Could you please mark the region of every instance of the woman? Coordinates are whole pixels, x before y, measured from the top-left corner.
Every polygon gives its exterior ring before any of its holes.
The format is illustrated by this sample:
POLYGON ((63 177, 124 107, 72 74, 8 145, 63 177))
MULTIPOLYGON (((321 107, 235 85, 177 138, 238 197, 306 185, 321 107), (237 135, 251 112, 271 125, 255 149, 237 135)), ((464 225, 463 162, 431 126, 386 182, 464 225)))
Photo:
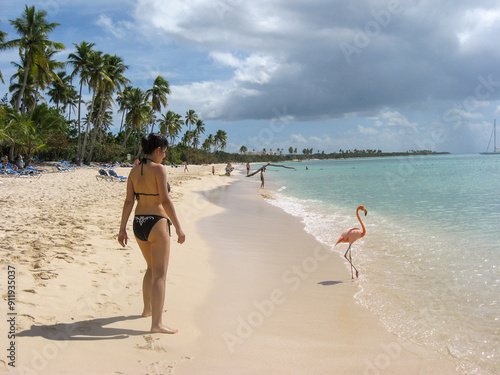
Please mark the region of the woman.
POLYGON ((231 173, 233 169, 231 162, 228 161, 225 169, 226 173, 226 175, 230 177, 231 173))
POLYGON ((126 228, 127 222, 134 205, 134 201, 137 200, 133 228, 137 242, 147 263, 147 270, 144 276, 143 287, 144 308, 142 316, 146 317, 152 316, 151 333, 177 333, 176 329, 168 328, 162 324, 162 314, 165 296, 166 275, 168 266, 170 247, 170 224, 174 225, 178 238, 178 243, 182 244, 185 240, 185 236, 178 221, 173 204, 168 194, 167 173, 161 162, 165 157, 167 146, 166 137, 153 133, 142 139, 142 147, 145 155, 140 164, 132 169, 128 178, 126 199, 124 203, 118 241, 124 248, 128 239, 126 228))

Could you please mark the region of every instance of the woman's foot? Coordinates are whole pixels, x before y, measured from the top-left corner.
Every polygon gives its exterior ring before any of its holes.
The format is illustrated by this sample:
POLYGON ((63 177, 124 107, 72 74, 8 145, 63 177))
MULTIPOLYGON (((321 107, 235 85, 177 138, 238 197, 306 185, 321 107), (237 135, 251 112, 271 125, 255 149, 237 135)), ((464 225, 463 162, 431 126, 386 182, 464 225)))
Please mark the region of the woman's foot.
POLYGON ((161 325, 157 327, 152 327, 151 330, 152 333, 159 333, 174 334, 178 332, 178 330, 176 329, 174 329, 161 325))
POLYGON ((153 314, 152 313, 151 309, 147 309, 145 308, 142 313, 141 315, 144 317, 149 317, 153 314))

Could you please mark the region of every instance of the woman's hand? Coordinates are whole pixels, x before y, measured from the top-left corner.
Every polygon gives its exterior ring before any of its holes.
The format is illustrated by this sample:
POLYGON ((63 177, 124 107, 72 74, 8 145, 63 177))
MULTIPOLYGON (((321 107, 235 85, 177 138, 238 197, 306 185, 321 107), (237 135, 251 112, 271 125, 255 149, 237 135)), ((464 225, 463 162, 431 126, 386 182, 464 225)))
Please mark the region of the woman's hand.
POLYGON ((184 243, 185 241, 185 235, 183 231, 181 230, 183 229, 176 229, 176 231, 178 238, 177 242, 180 244, 184 243))
POLYGON ((118 238, 118 242, 123 246, 121 247, 125 247, 127 243, 128 238, 127 233, 125 229, 121 229, 123 230, 120 230, 118 238))

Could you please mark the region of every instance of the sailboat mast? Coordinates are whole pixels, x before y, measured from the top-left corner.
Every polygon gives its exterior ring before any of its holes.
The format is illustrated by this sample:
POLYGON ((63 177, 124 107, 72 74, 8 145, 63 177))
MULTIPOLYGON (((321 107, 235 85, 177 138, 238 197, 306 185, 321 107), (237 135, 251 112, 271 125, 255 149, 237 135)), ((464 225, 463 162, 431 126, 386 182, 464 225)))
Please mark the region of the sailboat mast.
POLYGON ((497 152, 498 151, 496 145, 496 119, 494 119, 494 152, 497 152))

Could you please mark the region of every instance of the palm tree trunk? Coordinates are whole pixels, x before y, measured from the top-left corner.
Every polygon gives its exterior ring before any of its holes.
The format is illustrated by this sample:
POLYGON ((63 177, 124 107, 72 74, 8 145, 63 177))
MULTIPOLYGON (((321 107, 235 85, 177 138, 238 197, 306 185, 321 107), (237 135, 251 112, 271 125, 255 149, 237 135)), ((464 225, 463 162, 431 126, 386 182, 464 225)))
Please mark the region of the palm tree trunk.
POLYGON ((103 117, 105 111, 102 109, 105 107, 104 102, 104 98, 102 98, 101 101, 101 106, 98 113, 96 124, 94 127, 94 130, 92 135, 92 139, 91 146, 87 160, 89 165, 92 159, 93 151, 93 149, 94 149, 97 136, 97 132, 98 133, 102 123, 103 117))
MULTIPOLYGON (((79 99, 78 106, 78 144, 77 155, 79 156, 81 153, 81 106, 82 91, 83 85, 83 80, 81 80, 80 89, 79 99)), ((78 162, 80 165, 82 159, 79 159, 78 162)), ((71 108, 70 111, 71 113, 71 108)))
POLYGON ((131 125, 130 128, 128 131, 128 133, 126 132, 125 138, 122 146, 122 150, 121 150, 120 154, 125 153, 126 149, 126 146, 128 139, 130 136, 132 132, 133 128, 131 125))
POLYGON ((90 111, 88 115, 88 119, 82 147, 81 152, 79 159, 82 162, 84 160, 84 156, 86 147, 87 140, 90 126, 90 124, 92 121, 92 115, 95 102, 96 93, 94 90, 91 107, 90 111))
POLYGON ((37 84, 35 92, 34 100, 33 104, 30 109, 30 113, 34 113, 33 112, 36 106, 38 100, 39 86, 38 84, 37 84))
MULTIPOLYGON (((31 62, 31 53, 28 53, 27 62, 25 68, 22 86, 18 97, 17 100, 15 108, 17 110, 19 110, 21 101, 22 97, 23 99, 25 88, 27 83, 27 79, 31 62)), ((21 112, 24 113, 24 111, 21 112)))
POLYGON ((125 111, 123 111, 121 122, 120 126, 119 133, 121 132, 123 127, 125 114, 125 111))
POLYGON ((100 126, 99 135, 99 143, 98 156, 98 160, 101 160, 102 148, 102 140, 103 128, 104 127, 100 126))

